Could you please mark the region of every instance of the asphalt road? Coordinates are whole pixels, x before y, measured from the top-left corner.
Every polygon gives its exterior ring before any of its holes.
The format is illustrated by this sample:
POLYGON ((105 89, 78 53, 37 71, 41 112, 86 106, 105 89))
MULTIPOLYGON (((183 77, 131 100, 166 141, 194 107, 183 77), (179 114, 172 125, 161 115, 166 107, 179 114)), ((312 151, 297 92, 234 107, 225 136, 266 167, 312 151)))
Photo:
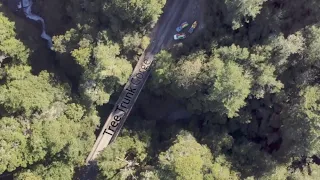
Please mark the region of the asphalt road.
MULTIPOLYGON (((119 97, 118 101, 116 103, 100 133, 89 155, 86 160, 87 164, 95 159, 99 153, 111 143, 118 135, 125 121, 138 97, 149 75, 154 59, 154 55, 158 53, 160 50, 165 49, 178 41, 173 41, 173 36, 176 32, 175 30, 178 25, 187 20, 190 25, 195 20, 200 21, 199 25, 201 29, 201 22, 203 18, 201 8, 201 0, 167 0, 167 3, 164 9, 164 12, 161 16, 151 34, 151 43, 139 60, 122 92, 119 97)), ((186 33, 188 38, 189 33, 186 33)), ((190 26, 186 29, 190 28, 190 26)))

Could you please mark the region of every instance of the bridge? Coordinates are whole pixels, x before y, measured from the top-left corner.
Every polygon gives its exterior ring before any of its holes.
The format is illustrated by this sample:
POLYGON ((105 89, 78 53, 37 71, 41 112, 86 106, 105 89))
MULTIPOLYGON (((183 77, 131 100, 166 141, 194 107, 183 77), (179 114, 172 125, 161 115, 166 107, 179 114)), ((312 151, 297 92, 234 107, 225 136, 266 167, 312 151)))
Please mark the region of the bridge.
POLYGON ((172 43, 176 27, 183 21, 187 20, 191 22, 195 21, 196 19, 200 19, 200 9, 199 0, 167 0, 163 13, 152 32, 150 38, 152 41, 139 60, 130 77, 113 108, 102 129, 89 155, 86 160, 87 165, 90 161, 94 161, 100 152, 116 139, 130 112, 150 74, 150 72, 154 63, 154 56, 162 49, 164 49, 172 43))

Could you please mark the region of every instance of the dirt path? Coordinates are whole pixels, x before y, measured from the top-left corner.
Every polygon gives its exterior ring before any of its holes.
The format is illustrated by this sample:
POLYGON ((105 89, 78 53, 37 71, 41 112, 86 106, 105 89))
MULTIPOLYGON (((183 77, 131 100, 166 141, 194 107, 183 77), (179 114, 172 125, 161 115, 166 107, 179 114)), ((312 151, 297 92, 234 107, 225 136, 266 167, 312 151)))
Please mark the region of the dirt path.
MULTIPOLYGON (((99 135, 86 161, 88 163, 94 160, 101 151, 108 146, 108 144, 115 140, 115 139, 120 132, 123 125, 130 112, 142 89, 150 73, 152 62, 153 64, 154 55, 158 53, 162 49, 168 48, 173 42, 173 36, 176 32, 175 30, 177 26, 186 20, 191 25, 195 20, 200 21, 197 19, 201 18, 200 1, 202 0, 167 0, 167 3, 164 9, 164 12, 151 34, 151 43, 139 60, 132 74, 119 97, 119 98, 110 114, 99 135)), ((189 36, 188 32, 186 36, 189 36)))
POLYGON ((171 47, 173 45, 180 42, 184 42, 182 41, 176 41, 173 39, 173 35, 177 33, 175 29, 182 23, 186 21, 190 24, 184 31, 186 33, 187 37, 194 36, 194 34, 199 33, 199 30, 202 29, 204 20, 204 4, 205 0, 194 0, 184 1, 182 0, 182 6, 180 3, 180 9, 179 13, 175 18, 173 24, 171 24, 171 27, 167 29, 169 33, 166 33, 165 41, 161 44, 161 49, 167 49, 171 47), (194 21, 198 21, 198 26, 194 33, 190 35, 190 34, 186 32, 194 21))

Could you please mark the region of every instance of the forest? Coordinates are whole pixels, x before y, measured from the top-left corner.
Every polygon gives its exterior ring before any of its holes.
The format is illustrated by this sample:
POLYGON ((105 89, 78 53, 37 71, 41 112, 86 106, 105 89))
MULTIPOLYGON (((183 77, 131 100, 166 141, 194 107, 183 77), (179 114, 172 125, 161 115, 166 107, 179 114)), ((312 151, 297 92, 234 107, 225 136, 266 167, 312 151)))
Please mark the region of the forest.
MULTIPOLYGON (((193 39, 182 41, 169 50, 163 50, 155 56, 156 63, 148 80, 118 138, 97 157, 97 173, 91 179, 143 180, 319 180, 320 174, 320 2, 316 0, 198 0, 204 2, 205 28, 193 39), (191 115, 187 118, 172 120, 166 115, 177 107, 187 110, 191 115)), ((72 180, 84 173, 85 161, 107 117, 139 58, 151 41, 149 34, 163 13, 167 0, 35 0, 33 10, 45 19, 48 34, 52 35, 53 51, 48 49, 44 40, 40 38, 41 30, 38 24, 27 19, 19 12, 12 11, 5 0, 0 2, 0 175, 0 179, 5 177, 20 180, 72 180)))

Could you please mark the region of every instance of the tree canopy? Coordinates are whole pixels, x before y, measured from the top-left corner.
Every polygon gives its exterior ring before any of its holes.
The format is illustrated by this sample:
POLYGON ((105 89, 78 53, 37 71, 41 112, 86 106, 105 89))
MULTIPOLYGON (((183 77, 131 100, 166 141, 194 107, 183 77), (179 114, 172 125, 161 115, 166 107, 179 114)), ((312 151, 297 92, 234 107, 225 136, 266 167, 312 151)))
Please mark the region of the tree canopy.
POLYGON ((80 176, 91 176, 87 179, 152 180, 172 179, 191 180, 318 180, 320 176, 320 52, 320 3, 315 0, 183 0, 172 3, 165 0, 52 0, 33 1, 32 11, 44 18, 47 33, 52 36, 53 50, 49 50, 46 43, 39 35, 42 27, 25 17, 21 11, 16 11, 14 2, 8 0, 0 4, 0 176, 10 175, 19 180, 67 180, 76 179, 80 176), (119 95, 138 61, 150 44, 156 45, 151 54, 154 58, 150 75, 117 139, 99 154, 96 165, 96 174, 89 172, 84 162, 119 95), (187 32, 191 25, 181 31, 186 33, 186 39, 177 41, 171 39, 180 20, 191 24, 196 20, 198 25, 192 34, 187 32), (154 37, 153 27, 158 30, 161 37, 154 37), (163 14, 168 21, 164 21, 159 17, 163 14))

